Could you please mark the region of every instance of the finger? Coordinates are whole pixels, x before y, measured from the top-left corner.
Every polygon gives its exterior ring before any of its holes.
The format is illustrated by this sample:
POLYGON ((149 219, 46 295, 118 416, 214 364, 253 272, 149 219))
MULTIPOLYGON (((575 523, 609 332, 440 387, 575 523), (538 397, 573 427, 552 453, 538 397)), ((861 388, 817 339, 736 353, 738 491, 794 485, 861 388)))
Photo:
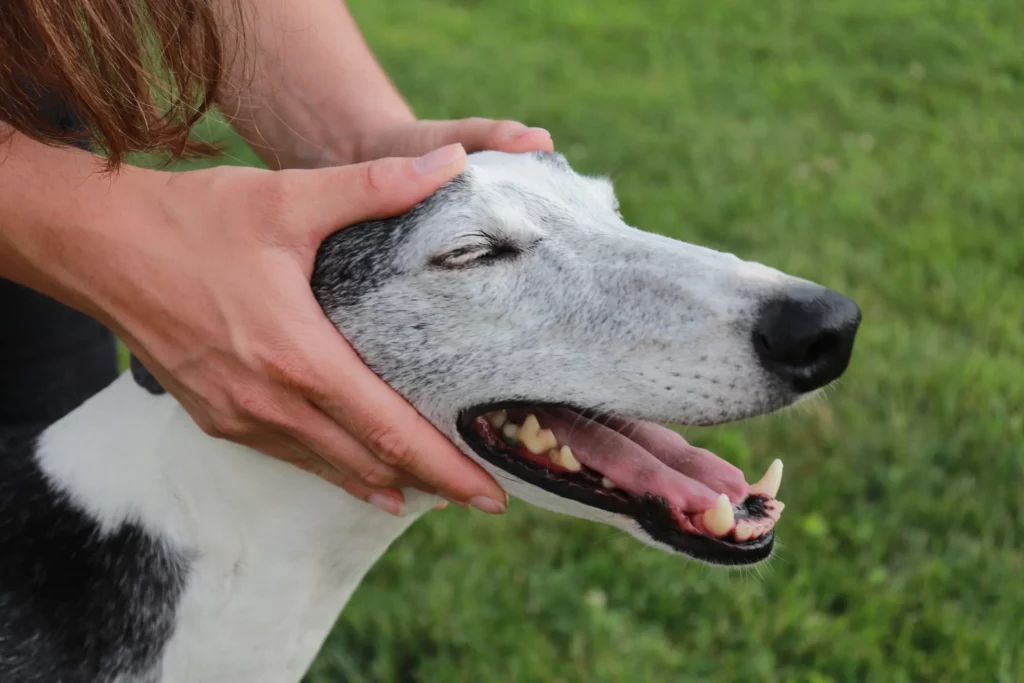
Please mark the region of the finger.
MULTIPOLYGON (((508 499, 500 486, 478 465, 464 455, 405 400, 366 366, 349 344, 326 339, 319 343, 311 343, 309 348, 330 348, 332 343, 338 349, 322 358, 322 384, 314 399, 316 405, 383 462, 399 470, 405 471, 451 500, 467 502, 481 510, 495 514, 503 513, 508 499), (343 395, 337 387, 345 387, 343 395)), ((336 329, 331 326, 327 334, 336 335, 336 329)))
POLYGON ((553 151, 553 143, 549 132, 541 128, 531 128, 517 121, 479 118, 469 118, 460 120, 444 121, 419 121, 411 133, 413 140, 406 142, 415 149, 429 149, 460 142, 468 152, 491 150, 510 152, 553 151))
POLYGON ((313 404, 305 403, 295 418, 292 436, 300 443, 332 466, 344 472, 348 477, 369 489, 397 488, 427 486, 414 477, 386 463, 350 433, 313 404))
POLYGON ((352 479, 347 473, 332 465, 318 455, 298 440, 286 434, 277 434, 272 438, 260 438, 240 439, 239 443, 293 466, 320 477, 339 487, 343 488, 346 481, 352 479))
POLYGON ((426 198, 464 170, 466 159, 465 148, 455 143, 414 158, 394 157, 348 166, 287 172, 297 174, 299 190, 290 200, 302 206, 308 219, 303 227, 310 230, 309 236, 317 246, 328 235, 344 227, 366 220, 384 218, 404 213, 426 198))
POLYGON ((342 489, 355 498, 371 504, 392 515, 400 516, 404 514, 404 495, 398 488, 376 489, 364 485, 341 469, 316 454, 297 439, 284 435, 273 442, 250 442, 245 444, 253 448, 317 476, 342 489))
POLYGON ((404 494, 399 489, 371 489, 350 478, 342 480, 341 487, 352 496, 369 503, 382 510, 396 516, 404 516, 405 512, 404 506, 405 502, 404 494))

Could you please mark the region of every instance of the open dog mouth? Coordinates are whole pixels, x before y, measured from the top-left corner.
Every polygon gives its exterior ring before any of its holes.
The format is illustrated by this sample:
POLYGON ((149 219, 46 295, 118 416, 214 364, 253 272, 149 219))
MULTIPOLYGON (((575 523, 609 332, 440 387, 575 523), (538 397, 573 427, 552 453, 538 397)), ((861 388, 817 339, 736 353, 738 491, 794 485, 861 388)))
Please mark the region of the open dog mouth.
POLYGON ((776 499, 782 476, 782 462, 776 459, 759 482, 748 485, 741 471, 709 451, 689 445, 679 434, 661 425, 547 404, 528 405, 518 402, 481 406, 462 413, 457 424, 461 435, 475 452, 490 463, 527 482, 566 499, 632 518, 655 540, 696 559, 716 564, 737 565, 756 563, 770 556, 774 543, 774 527, 785 505, 776 499))

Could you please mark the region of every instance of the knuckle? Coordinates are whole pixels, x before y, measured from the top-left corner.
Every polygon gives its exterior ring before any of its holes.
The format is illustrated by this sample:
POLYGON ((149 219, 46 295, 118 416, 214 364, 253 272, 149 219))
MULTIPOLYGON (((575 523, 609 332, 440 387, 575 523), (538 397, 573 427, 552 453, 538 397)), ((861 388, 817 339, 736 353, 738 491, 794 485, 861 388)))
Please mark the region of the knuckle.
POLYGON ((388 425, 378 425, 369 429, 368 436, 369 440, 375 445, 375 449, 382 461, 400 469, 405 469, 415 461, 415 452, 407 439, 396 429, 388 425))
POLYGON ((205 434, 213 438, 220 439, 225 438, 225 436, 219 429, 215 422, 210 418, 199 418, 195 420, 195 422, 205 434))
POLYGON ((488 140, 490 144, 499 144, 502 142, 506 142, 511 138, 513 134, 519 132, 524 129, 523 124, 509 120, 502 120, 493 122, 489 131, 488 140))
POLYGON ((286 422, 282 410, 269 394, 262 389, 246 385, 234 388, 231 399, 233 406, 233 420, 247 426, 257 424, 268 424, 282 427, 286 422))
POLYGON ((315 375, 306 361, 297 354, 284 350, 270 348, 257 352, 255 363, 259 371, 265 376, 285 385, 304 391, 311 389, 314 385, 315 375))
POLYGON ((382 463, 372 461, 368 464, 360 468, 353 473, 358 479, 364 485, 374 489, 386 488, 392 486, 395 481, 395 475, 390 469, 382 463))
POLYGON ((239 416, 228 414, 220 414, 211 417, 209 421, 202 425, 204 431, 211 436, 215 438, 236 441, 247 437, 251 435, 252 431, 248 422, 239 416))
POLYGON ((361 180, 367 195, 371 196, 383 194, 386 190, 388 185, 387 181, 388 171, 390 164, 385 160, 376 160, 365 165, 363 171, 361 180))

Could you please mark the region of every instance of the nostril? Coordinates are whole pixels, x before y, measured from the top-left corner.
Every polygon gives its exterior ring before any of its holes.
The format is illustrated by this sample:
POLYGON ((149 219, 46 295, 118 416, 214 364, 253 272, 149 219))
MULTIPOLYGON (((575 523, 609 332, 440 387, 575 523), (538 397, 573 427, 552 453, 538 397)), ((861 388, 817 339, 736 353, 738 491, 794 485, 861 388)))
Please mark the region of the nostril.
POLYGON ((830 355, 840 347, 840 342, 839 335, 832 331, 826 331, 812 342, 807 351, 805 363, 812 364, 830 355))
POLYGON ((807 392, 829 383, 844 372, 851 356, 853 343, 860 320, 860 311, 850 299, 824 288, 810 287, 767 302, 761 310, 751 339, 763 366, 799 392, 807 392))

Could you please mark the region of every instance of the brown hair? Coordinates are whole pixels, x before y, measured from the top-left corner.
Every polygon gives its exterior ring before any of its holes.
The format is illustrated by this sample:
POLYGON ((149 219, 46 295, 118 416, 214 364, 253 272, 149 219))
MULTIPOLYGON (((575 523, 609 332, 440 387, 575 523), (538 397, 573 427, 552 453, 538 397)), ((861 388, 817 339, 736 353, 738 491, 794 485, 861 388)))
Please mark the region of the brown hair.
POLYGON ((176 156, 206 152, 212 148, 189 140, 190 131, 214 101, 221 82, 224 47, 213 0, 4 0, 0 16, 0 120, 27 136, 47 144, 62 145, 73 142, 74 135, 54 124, 40 107, 41 98, 49 95, 68 105, 109 159, 111 168, 116 168, 130 152, 161 152, 176 156))

